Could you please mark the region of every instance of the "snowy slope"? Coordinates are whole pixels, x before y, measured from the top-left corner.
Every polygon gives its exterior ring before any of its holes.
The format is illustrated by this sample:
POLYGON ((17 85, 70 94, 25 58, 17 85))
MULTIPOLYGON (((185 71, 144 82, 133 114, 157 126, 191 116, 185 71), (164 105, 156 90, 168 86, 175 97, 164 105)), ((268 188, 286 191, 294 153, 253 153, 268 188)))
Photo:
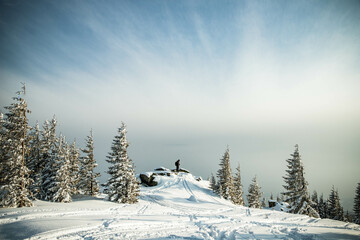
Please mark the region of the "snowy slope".
POLYGON ((217 197, 209 190, 207 181, 196 181, 191 174, 182 173, 169 176, 157 176, 158 186, 141 188, 141 197, 139 203, 132 205, 111 203, 100 198, 84 198, 76 199, 71 203, 52 203, 41 201, 35 201, 35 207, 18 209, 0 209, 0 239, 22 239, 26 238, 35 239, 360 239, 360 226, 337 221, 317 219, 270 210, 250 209, 243 207, 235 206, 227 201, 217 197))

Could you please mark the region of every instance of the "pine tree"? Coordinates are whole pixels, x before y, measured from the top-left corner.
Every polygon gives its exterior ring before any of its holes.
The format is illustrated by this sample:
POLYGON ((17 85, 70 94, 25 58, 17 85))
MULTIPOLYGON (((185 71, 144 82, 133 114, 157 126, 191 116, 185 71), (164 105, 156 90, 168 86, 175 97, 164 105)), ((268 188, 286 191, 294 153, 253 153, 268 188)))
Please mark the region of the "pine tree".
POLYGON ((218 189, 217 187, 216 180, 213 174, 211 174, 210 181, 210 188, 214 193, 218 193, 218 189))
POLYGON ((69 145, 69 161, 70 165, 69 169, 69 173, 71 181, 71 191, 72 195, 74 194, 78 194, 79 192, 79 188, 78 190, 80 178, 79 165, 80 164, 79 155, 80 155, 79 150, 76 146, 76 142, 75 139, 70 147, 69 145))
POLYGON ((315 191, 314 189, 313 194, 311 197, 312 202, 312 206, 319 214, 319 205, 318 196, 316 190, 315 191))
POLYGON ((270 200, 274 200, 273 193, 271 193, 270 198, 270 200))
POLYGON ((53 185, 56 180, 56 175, 58 168, 57 159, 59 148, 59 138, 56 137, 56 129, 57 123, 55 115, 51 122, 45 121, 44 125, 42 149, 42 161, 44 162, 44 166, 41 172, 40 181, 40 196, 42 200, 52 201, 52 199, 55 193, 52 189, 53 185))
POLYGON ((354 204, 353 210, 354 212, 354 222, 358 224, 360 224, 360 183, 358 183, 355 193, 354 204))
POLYGON ((244 206, 243 191, 243 187, 241 182, 240 165, 239 163, 237 169, 236 167, 236 172, 234 180, 234 196, 232 200, 234 204, 240 205, 244 206))
POLYGON ((287 202, 290 207, 289 212, 297 214, 303 214, 318 218, 319 214, 311 207, 312 203, 307 188, 308 183, 306 181, 304 177, 304 170, 300 154, 299 155, 298 145, 295 145, 295 153, 291 154, 292 158, 287 160, 288 166, 287 164, 288 170, 286 170, 287 174, 284 178, 286 185, 283 185, 286 191, 282 193, 285 198, 285 202, 287 202))
POLYGON ((107 195, 107 199, 113 202, 124 203, 135 203, 138 201, 139 191, 139 184, 135 176, 134 167, 132 161, 127 154, 127 149, 129 144, 126 138, 126 127, 123 122, 122 125, 118 130, 118 135, 116 135, 113 141, 111 149, 112 150, 107 157, 107 162, 111 164, 107 173, 111 176, 108 180, 104 185, 105 188, 104 191, 107 195))
POLYGON ((329 215, 328 213, 328 218, 341 221, 345 218, 344 217, 343 209, 340 203, 340 200, 337 189, 336 191, 333 185, 331 192, 330 193, 330 194, 328 202, 328 209, 329 215))
POLYGON ((328 206, 327 208, 327 203, 326 199, 324 202, 323 194, 322 193, 319 199, 318 207, 319 213, 318 211, 320 218, 325 218, 329 217, 327 216, 327 212, 328 206))
POLYGON ((252 208, 261 208, 261 201, 260 201, 262 194, 260 191, 260 188, 257 181, 257 177, 255 176, 252 180, 252 182, 249 187, 247 196, 248 206, 252 208))
POLYGON ((22 99, 20 94, 25 94, 25 83, 21 91, 18 92, 18 97, 14 97, 15 102, 10 105, 5 107, 9 112, 5 114, 7 119, 1 121, 1 152, 0 173, 1 177, 0 188, 0 206, 5 207, 27 207, 32 206, 31 195, 29 188, 32 182, 30 176, 29 178, 30 172, 26 165, 26 156, 28 153, 28 131, 30 127, 28 125, 28 119, 26 114, 31 112, 27 109, 27 104, 23 97, 22 99))
POLYGON ((219 195, 225 199, 231 200, 231 199, 234 194, 234 189, 233 178, 231 172, 229 149, 228 147, 227 149, 223 156, 219 165, 220 165, 220 169, 219 169, 217 174, 218 180, 219 195))
POLYGON ((266 208, 266 200, 265 196, 262 200, 261 204, 261 208, 266 208))
POLYGON ((99 184, 97 180, 97 179, 100 175, 100 173, 95 173, 94 170, 97 166, 96 159, 95 161, 94 154, 94 149, 93 134, 91 129, 90 136, 87 137, 86 142, 86 148, 81 150, 85 155, 86 156, 80 158, 80 177, 79 188, 84 194, 94 196, 98 194, 99 192, 99 184))
POLYGON ((70 162, 70 149, 69 145, 65 142, 65 137, 61 136, 59 138, 58 150, 57 150, 54 163, 55 169, 54 168, 55 175, 54 179, 50 182, 49 187, 49 192, 52 194, 48 196, 50 201, 59 202, 65 202, 63 203, 71 202, 71 198, 72 188, 70 170, 71 167, 70 162))
POLYGON ((40 177, 41 171, 43 167, 41 164, 41 160, 42 156, 41 151, 42 148, 41 131, 37 122, 34 128, 33 127, 29 135, 29 153, 27 159, 27 166, 31 172, 29 177, 33 180, 33 184, 30 187, 31 192, 33 193, 34 197, 39 198, 40 198, 40 177))

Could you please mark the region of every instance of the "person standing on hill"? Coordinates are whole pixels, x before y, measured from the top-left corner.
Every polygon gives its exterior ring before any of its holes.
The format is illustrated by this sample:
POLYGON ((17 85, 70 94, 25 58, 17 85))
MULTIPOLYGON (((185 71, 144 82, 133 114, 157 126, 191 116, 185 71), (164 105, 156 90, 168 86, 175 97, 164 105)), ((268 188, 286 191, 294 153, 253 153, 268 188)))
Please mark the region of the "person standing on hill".
POLYGON ((180 159, 178 159, 175 163, 176 168, 176 172, 179 172, 180 168, 180 159))

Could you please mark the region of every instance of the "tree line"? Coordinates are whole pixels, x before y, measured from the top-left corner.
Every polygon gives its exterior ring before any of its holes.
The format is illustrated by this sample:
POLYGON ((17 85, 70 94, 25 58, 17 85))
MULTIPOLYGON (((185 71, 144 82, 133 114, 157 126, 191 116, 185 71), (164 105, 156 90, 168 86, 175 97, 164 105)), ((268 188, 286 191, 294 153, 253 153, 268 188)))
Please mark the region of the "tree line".
MULTIPOLYGON (((17 92, 17 96, 13 98, 14 102, 9 106, 5 106, 6 114, 0 113, 0 207, 32 207, 34 199, 56 202, 70 202, 74 194, 81 194, 94 196, 99 194, 99 183, 97 179, 101 174, 94 171, 97 165, 94 155, 94 143, 92 129, 85 141, 86 147, 82 149, 77 148, 75 139, 70 145, 66 140, 65 136, 56 134, 57 121, 55 115, 51 121, 46 120, 41 129, 38 123, 32 128, 28 123, 28 114, 31 113, 24 98, 25 92, 25 84, 23 84, 22 90, 17 92)), ((113 152, 108 157, 108 162, 114 164, 109 169, 108 173, 112 176, 104 186, 109 200, 121 202, 135 202, 138 195, 138 184, 135 177, 132 161, 127 157, 126 150, 128 146, 125 135, 126 131, 124 123, 119 130, 119 136, 116 136, 112 147, 113 152), (121 182, 121 187, 115 182, 121 182)))
MULTIPOLYGON (((352 222, 360 224, 360 183, 358 183, 354 200, 354 216, 350 215, 348 211, 345 213, 341 205, 338 192, 333 185, 329 198, 324 200, 323 194, 319 199, 316 191, 310 196, 308 189, 308 183, 305 179, 304 172, 304 168, 299 151, 298 145, 295 145, 295 149, 290 158, 286 160, 287 166, 285 176, 283 176, 284 182, 284 191, 276 198, 278 203, 283 202, 287 203, 287 211, 296 214, 302 214, 317 218, 326 218, 343 221, 352 222)), ((219 168, 215 177, 212 173, 210 179, 210 188, 218 195, 223 198, 231 201, 235 204, 245 206, 243 186, 241 182, 240 165, 237 166, 235 176, 232 175, 232 170, 230 164, 230 152, 228 147, 220 161, 219 168)), ((247 199, 249 207, 256 208, 262 208, 266 207, 266 200, 262 197, 262 193, 257 180, 257 175, 252 180, 248 190, 247 199)), ((272 193, 269 199, 274 200, 272 193)))

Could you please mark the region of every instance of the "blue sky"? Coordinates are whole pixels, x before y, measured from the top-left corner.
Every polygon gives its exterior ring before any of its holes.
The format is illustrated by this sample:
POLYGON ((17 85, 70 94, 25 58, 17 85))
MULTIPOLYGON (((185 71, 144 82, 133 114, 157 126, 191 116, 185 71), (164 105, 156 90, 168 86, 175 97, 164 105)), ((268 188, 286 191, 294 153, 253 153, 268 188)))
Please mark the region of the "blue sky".
POLYGON ((70 142, 75 137, 81 147, 90 129, 94 130, 96 154, 104 180, 106 167, 105 158, 117 129, 123 120, 128 126, 129 152, 139 171, 149 170, 160 165, 171 167, 179 157, 182 161, 182 166, 205 178, 218 170, 219 161, 228 144, 234 168, 240 162, 245 190, 256 173, 266 196, 281 192, 287 159, 294 149, 294 144, 299 143, 310 187, 327 196, 333 184, 338 189, 346 207, 351 208, 356 185, 359 180, 360 156, 360 5, 359 1, 63 1, 2 1, 0 7, 0 99, 2 107, 9 104, 13 95, 20 87, 20 82, 26 82, 32 124, 49 119, 55 114, 59 122, 58 133, 62 132, 70 142))

